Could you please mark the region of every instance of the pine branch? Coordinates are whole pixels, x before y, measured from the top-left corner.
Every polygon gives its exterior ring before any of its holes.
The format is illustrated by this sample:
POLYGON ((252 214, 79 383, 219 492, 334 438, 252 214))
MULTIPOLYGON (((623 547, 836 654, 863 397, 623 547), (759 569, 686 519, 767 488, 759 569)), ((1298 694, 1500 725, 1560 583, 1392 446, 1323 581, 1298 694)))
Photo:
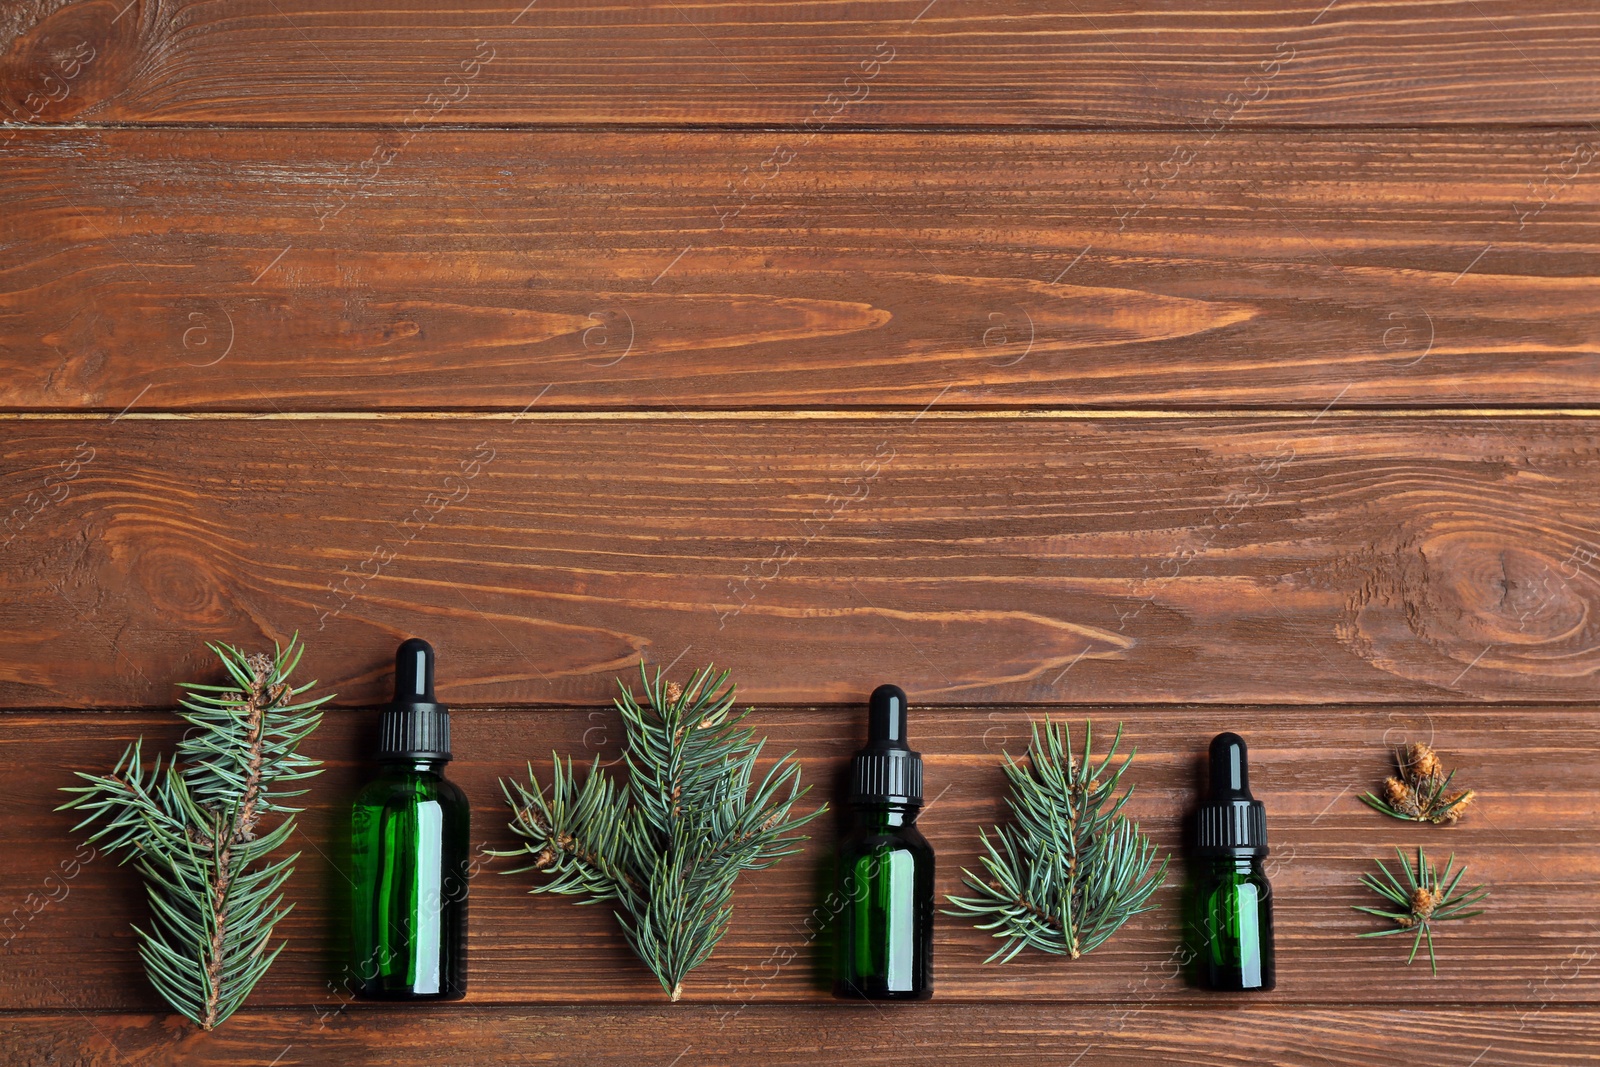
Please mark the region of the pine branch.
POLYGON ((207 1031, 221 1024, 239 1007, 283 947, 267 950, 275 926, 291 909, 281 895, 299 853, 272 862, 267 858, 293 835, 295 809, 282 802, 305 791, 282 791, 277 785, 315 776, 321 764, 298 753, 298 745, 320 724, 319 706, 332 697, 298 700, 314 683, 294 688, 288 680, 303 651, 297 636, 272 656, 244 653, 227 645, 211 645, 232 679, 233 686, 187 685, 179 714, 191 725, 173 758, 144 767, 141 738, 127 748, 108 776, 77 773, 88 784, 63 789, 76 797, 60 807, 86 813, 75 829, 100 824, 88 839, 132 862, 144 877, 152 914, 150 926, 140 930, 140 952, 152 984, 175 1009, 207 1031), (282 815, 276 827, 262 833, 263 817, 282 815))
POLYGON ((616 703, 626 729, 626 786, 616 784, 597 759, 579 784, 573 761, 555 756, 549 789, 542 788, 530 764, 527 785, 502 779, 502 788, 513 815, 511 829, 525 842, 520 848, 494 855, 531 857, 531 862, 506 873, 536 871, 547 878, 529 890, 585 897, 580 903, 612 902, 628 943, 676 1002, 686 975, 708 959, 727 930, 736 880, 742 872, 765 868, 800 850, 798 829, 825 809, 794 817, 791 810, 810 788, 800 786, 801 769, 790 752, 774 762, 759 780, 755 775, 765 744, 744 721, 750 710, 734 712, 735 688, 710 667, 694 672, 684 687, 662 681, 659 669, 652 678, 641 662, 642 702, 624 685, 616 703))
POLYGON ((1362 884, 1389 901, 1392 907, 1387 909, 1352 905, 1354 910, 1392 920, 1394 928, 1360 933, 1360 937, 1389 936, 1411 932, 1414 940, 1407 964, 1414 962, 1421 943, 1426 942, 1433 975, 1438 974, 1433 925, 1440 922, 1462 920, 1482 914, 1483 909, 1468 910, 1489 896, 1489 890, 1481 885, 1465 892, 1457 892, 1466 870, 1465 866, 1453 872, 1454 854, 1449 857, 1441 871, 1435 870, 1419 846, 1415 868, 1397 846, 1396 851, 1404 878, 1403 883, 1380 860, 1376 861, 1383 878, 1367 873, 1361 878, 1362 884))
POLYGON ((980 830, 982 874, 963 869, 964 881, 972 897, 949 896, 950 914, 966 916, 1004 942, 987 960, 1008 962, 1026 947, 1077 958, 1101 945, 1132 916, 1152 909, 1149 898, 1164 880, 1168 859, 1155 866, 1157 847, 1122 811, 1134 789, 1116 793, 1134 753, 1112 768, 1121 735, 1120 724, 1110 749, 1097 764, 1090 756, 1093 726, 1086 723, 1082 760, 1075 756, 1069 731, 1046 721, 1034 724, 1026 765, 1005 754, 1013 822, 989 835, 980 830))

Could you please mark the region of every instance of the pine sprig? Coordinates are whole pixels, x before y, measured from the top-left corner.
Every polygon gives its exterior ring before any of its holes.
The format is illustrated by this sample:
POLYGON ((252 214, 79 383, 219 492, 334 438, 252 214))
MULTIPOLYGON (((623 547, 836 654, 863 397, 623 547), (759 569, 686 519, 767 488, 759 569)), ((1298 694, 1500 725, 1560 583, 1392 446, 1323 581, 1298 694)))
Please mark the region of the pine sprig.
POLYGON ((1453 871, 1454 854, 1448 858, 1441 872, 1431 865, 1419 846, 1415 869, 1398 846, 1396 851, 1404 877, 1403 883, 1379 860, 1375 861, 1382 874, 1382 879, 1370 873, 1363 875, 1361 883, 1391 902, 1393 909, 1353 906, 1354 910, 1392 920, 1395 928, 1361 933, 1360 937, 1378 937, 1412 933, 1414 938, 1407 964, 1413 963, 1422 942, 1426 940, 1433 975, 1438 973, 1434 944, 1434 923, 1461 920, 1482 914, 1483 909, 1468 910, 1489 896, 1489 890, 1482 884, 1464 892, 1457 892, 1467 867, 1453 871))
POLYGON ((1434 749, 1429 744, 1417 742, 1395 753, 1399 775, 1386 778, 1382 797, 1369 792, 1360 798, 1372 808, 1397 819, 1431 823, 1437 825, 1457 822, 1476 795, 1471 789, 1452 793, 1449 788, 1455 776, 1455 770, 1446 773, 1434 749))
POLYGON ((1131 917, 1154 908, 1148 899, 1164 881, 1168 858, 1156 865, 1157 846, 1121 811, 1134 791, 1132 786, 1117 796, 1119 785, 1137 750, 1112 768, 1122 732, 1120 724, 1110 749, 1097 764, 1091 757, 1092 725, 1086 723, 1082 760, 1075 755, 1069 730, 1046 721, 1034 724, 1026 765, 1005 754, 1013 823, 979 835, 987 854, 980 857, 985 875, 963 869, 964 882, 973 897, 948 896, 952 915, 964 915, 1004 942, 986 961, 1008 962, 1026 947, 1077 958, 1101 945, 1131 917))
POLYGON ((616 703, 626 729, 626 785, 615 782, 597 758, 579 783, 574 762, 555 755, 549 789, 542 788, 530 763, 527 784, 502 779, 502 788, 513 815, 511 829, 525 842, 520 848, 494 855, 531 857, 531 862, 506 873, 538 872, 546 878, 529 890, 585 897, 580 903, 612 902, 628 943, 675 1002, 681 997, 683 977, 708 959, 726 931, 732 912, 732 894, 738 874, 767 867, 800 850, 797 830, 824 809, 792 817, 793 806, 810 788, 800 786, 801 768, 790 753, 776 760, 759 781, 755 775, 765 744, 744 721, 750 710, 733 712, 735 688, 710 667, 695 672, 683 687, 663 682, 659 669, 652 678, 641 662, 642 702, 624 685, 616 703))
POLYGON ((319 774, 320 763, 298 753, 298 745, 321 723, 320 706, 332 696, 299 700, 316 682, 296 687, 288 681, 304 650, 297 635, 272 655, 248 654, 228 645, 209 645, 231 676, 232 686, 186 684, 179 714, 191 725, 173 757, 144 765, 142 738, 129 745, 108 776, 76 772, 88 785, 63 788, 76 797, 60 807, 86 813, 75 829, 100 824, 88 839, 135 865, 144 877, 152 913, 148 928, 136 927, 147 976, 173 1008, 207 1031, 221 1024, 238 1008, 283 948, 267 946, 276 925, 291 909, 281 894, 299 853, 273 861, 267 859, 293 835, 295 808, 284 802, 305 792, 280 787, 319 774), (261 822, 266 816, 281 816, 276 826, 263 832, 261 822))

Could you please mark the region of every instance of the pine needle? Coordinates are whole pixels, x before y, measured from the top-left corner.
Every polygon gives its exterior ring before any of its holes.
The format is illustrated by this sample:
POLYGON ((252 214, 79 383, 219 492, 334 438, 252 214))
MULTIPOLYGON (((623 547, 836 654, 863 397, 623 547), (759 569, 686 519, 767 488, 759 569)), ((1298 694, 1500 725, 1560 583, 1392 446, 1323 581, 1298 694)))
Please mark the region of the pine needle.
POLYGON ((290 910, 281 893, 299 853, 272 862, 266 859, 292 836, 296 809, 284 802, 305 792, 279 787, 320 774, 320 763, 298 753, 298 745, 321 723, 320 706, 332 697, 298 700, 315 682, 295 688, 288 680, 303 651, 297 635, 271 656, 245 653, 228 645, 209 645, 231 676, 232 686, 188 685, 178 713, 191 725, 172 758, 145 766, 140 739, 129 745, 108 776, 76 773, 89 784, 62 789, 78 796, 60 807, 87 813, 74 830, 100 823, 88 840, 133 863, 145 878, 152 920, 136 931, 149 980, 173 1008, 205 1030, 215 1029, 240 1006, 284 946, 267 949, 275 926, 290 910), (262 821, 273 816, 277 825, 263 832, 262 821))
POLYGON ((624 684, 616 705, 625 722, 627 783, 615 782, 597 758, 579 782, 574 760, 554 756, 550 787, 542 787, 530 763, 527 784, 503 779, 500 784, 513 814, 511 828, 524 842, 520 848, 493 855, 531 858, 527 864, 504 873, 538 872, 545 879, 529 890, 582 897, 581 903, 611 902, 627 942, 675 1002, 681 996, 683 978, 708 959, 728 928, 735 882, 742 872, 766 868, 800 850, 798 829, 825 809, 791 818, 791 809, 810 788, 800 786, 801 768, 790 753, 776 760, 758 781, 755 772, 765 743, 743 721, 750 711, 733 712, 735 688, 709 666, 692 674, 685 686, 662 682, 659 669, 652 679, 641 662, 643 704, 624 684))
POLYGON ((984 875, 963 869, 964 881, 973 897, 949 896, 950 914, 966 916, 1004 942, 986 961, 1008 962, 1026 947, 1077 958, 1103 944, 1131 917, 1154 908, 1148 899, 1164 881, 1168 858, 1156 865, 1156 845, 1121 811, 1134 790, 1116 791, 1135 753, 1111 768, 1122 734, 1120 723, 1109 751, 1097 763, 1091 758, 1092 724, 1086 723, 1082 760, 1075 756, 1068 728, 1053 726, 1047 716, 1042 727, 1034 722, 1026 766, 1005 755, 1013 823, 979 835, 987 854, 981 857, 984 875))

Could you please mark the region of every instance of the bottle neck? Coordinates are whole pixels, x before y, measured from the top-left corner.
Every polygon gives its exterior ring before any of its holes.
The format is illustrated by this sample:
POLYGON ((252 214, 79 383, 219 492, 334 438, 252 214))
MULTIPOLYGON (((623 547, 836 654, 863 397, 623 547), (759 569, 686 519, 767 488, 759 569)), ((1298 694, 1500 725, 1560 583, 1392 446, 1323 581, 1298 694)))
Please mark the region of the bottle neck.
POLYGON ((1215 855, 1209 857, 1208 861, 1214 870, 1221 872, 1230 872, 1245 875, 1254 873, 1261 865, 1261 858, 1247 855, 1241 856, 1215 855))
POLYGON ((852 806, 857 824, 865 828, 874 829, 899 829, 913 825, 920 811, 920 805, 875 801, 853 801, 852 806))
POLYGON ((442 776, 446 760, 394 755, 381 756, 378 762, 380 769, 389 772, 407 772, 442 776))

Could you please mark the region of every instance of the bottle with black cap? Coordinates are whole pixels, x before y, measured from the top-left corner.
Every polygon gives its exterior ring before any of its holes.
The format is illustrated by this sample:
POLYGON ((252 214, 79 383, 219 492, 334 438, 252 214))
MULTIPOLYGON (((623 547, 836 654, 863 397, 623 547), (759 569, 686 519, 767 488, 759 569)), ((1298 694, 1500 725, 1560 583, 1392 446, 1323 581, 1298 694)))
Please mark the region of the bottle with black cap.
POLYGON ((870 695, 868 744, 852 759, 848 808, 852 826, 839 845, 837 886, 827 908, 835 915, 834 995, 843 999, 922 1000, 932 996, 932 939, 934 915, 934 851, 914 825, 924 797, 922 757, 907 746, 907 699, 899 687, 883 684, 870 695))
POLYGON ((1249 788, 1247 746, 1242 736, 1223 732, 1211 741, 1209 795, 1197 812, 1195 863, 1188 927, 1197 980, 1203 987, 1221 991, 1269 991, 1275 986, 1271 887, 1262 865, 1268 853, 1264 805, 1253 798, 1249 788))
POLYGON ((381 714, 377 776, 360 792, 353 806, 353 952, 348 987, 360 997, 388 1000, 453 1000, 464 996, 469 834, 469 806, 464 793, 442 775, 450 756, 449 708, 437 702, 434 691, 434 649, 425 641, 413 637, 400 645, 396 655, 395 698, 381 714))

